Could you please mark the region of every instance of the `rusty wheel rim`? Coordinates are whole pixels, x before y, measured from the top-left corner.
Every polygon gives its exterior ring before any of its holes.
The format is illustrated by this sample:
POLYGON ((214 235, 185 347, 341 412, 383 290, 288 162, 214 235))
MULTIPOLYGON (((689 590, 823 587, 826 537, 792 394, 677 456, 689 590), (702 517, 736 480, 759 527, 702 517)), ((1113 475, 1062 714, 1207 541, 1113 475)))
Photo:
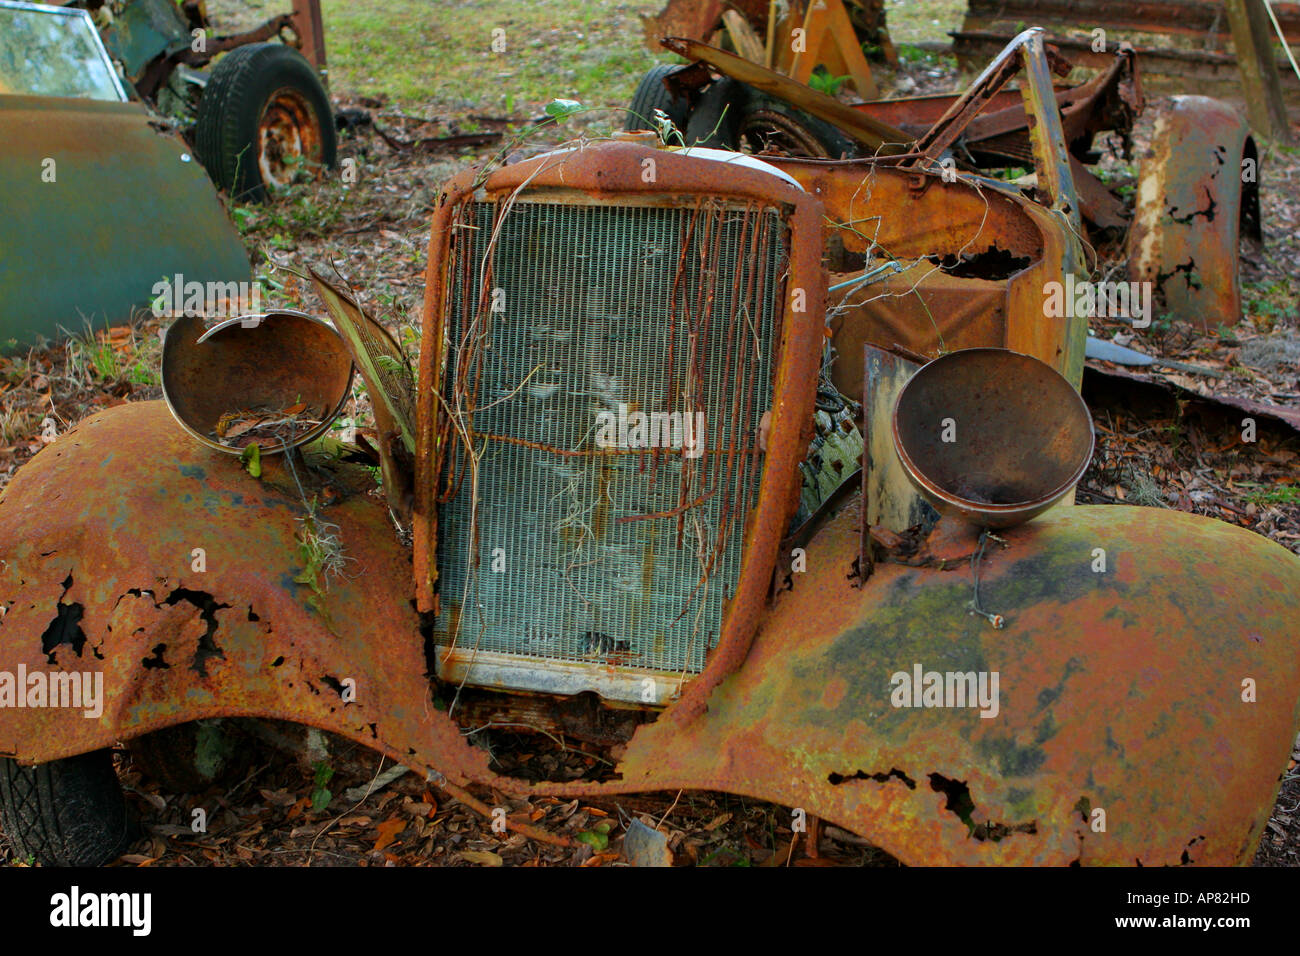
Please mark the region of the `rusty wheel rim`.
POLYGON ((739 138, 753 150, 760 153, 776 153, 793 157, 822 158, 833 158, 821 142, 800 123, 777 111, 759 110, 747 117, 739 138))
POLYGON ((314 175, 320 164, 322 133, 316 114, 304 96, 296 90, 284 87, 268 98, 258 122, 257 134, 258 152, 257 159, 261 179, 267 186, 277 189, 288 187, 302 170, 314 175))

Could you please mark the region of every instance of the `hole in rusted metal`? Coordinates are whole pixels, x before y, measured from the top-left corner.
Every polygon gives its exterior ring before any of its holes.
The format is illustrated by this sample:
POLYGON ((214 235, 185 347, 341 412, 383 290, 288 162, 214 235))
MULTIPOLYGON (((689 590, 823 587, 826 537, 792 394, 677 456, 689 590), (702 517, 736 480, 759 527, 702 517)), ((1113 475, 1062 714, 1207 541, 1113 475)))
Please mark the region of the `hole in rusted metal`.
POLYGON ((321 680, 342 698, 345 689, 343 683, 336 678, 330 675, 322 675, 321 680))
POLYGON ((929 777, 932 790, 945 794, 947 799, 944 809, 957 815, 967 827, 972 837, 981 842, 987 841, 996 842, 1014 833, 1036 834, 1037 830, 1036 821, 1011 825, 993 821, 975 822, 975 803, 965 782, 948 778, 936 773, 930 773, 929 777))
POLYGON ((224 653, 213 638, 219 626, 215 615, 218 610, 230 607, 230 604, 218 604, 212 595, 206 592, 177 587, 158 606, 174 606, 182 601, 187 601, 200 610, 200 617, 206 624, 205 633, 200 636, 194 658, 189 667, 205 678, 207 661, 215 656, 224 659, 224 653))
POLYGON ((897 779, 901 781, 911 790, 916 790, 916 782, 902 771, 896 768, 891 768, 889 772, 866 773, 865 771, 859 770, 850 775, 843 775, 833 772, 829 774, 827 779, 832 785, 837 786, 845 782, 856 780, 871 780, 881 783, 885 783, 892 779, 897 779))
POLYGON ((142 660, 142 666, 146 669, 170 669, 171 665, 166 662, 164 658, 164 654, 167 648, 167 643, 160 643, 151 649, 151 656, 147 657, 142 660))
POLYGON ((937 266, 944 273, 961 278, 974 278, 990 280, 1006 280, 1029 266, 1032 259, 1027 256, 1017 256, 1009 251, 994 246, 986 251, 960 256, 949 253, 942 256, 932 255, 926 257, 928 261, 937 266))
POLYGON ((70 572, 62 583, 63 592, 57 604, 56 615, 41 636, 42 652, 46 654, 48 663, 56 664, 54 652, 57 647, 64 644, 70 645, 77 656, 81 657, 86 640, 86 636, 80 625, 84 612, 83 606, 77 602, 67 603, 63 601, 73 584, 73 577, 70 572))

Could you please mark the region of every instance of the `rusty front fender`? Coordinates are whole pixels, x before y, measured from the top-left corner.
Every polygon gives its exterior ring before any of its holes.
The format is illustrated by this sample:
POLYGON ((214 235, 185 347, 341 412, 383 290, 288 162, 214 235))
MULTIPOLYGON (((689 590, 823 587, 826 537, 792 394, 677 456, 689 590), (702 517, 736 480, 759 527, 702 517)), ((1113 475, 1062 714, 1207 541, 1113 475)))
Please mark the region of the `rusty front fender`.
POLYGON ((1173 317, 1212 331, 1221 323, 1231 325, 1241 318, 1240 287, 1238 275, 1239 240, 1242 229, 1257 240, 1261 238, 1256 146, 1240 113, 1227 104, 1201 95, 1171 96, 1168 108, 1158 112, 1150 142, 1142 157, 1134 214, 1127 241, 1129 278, 1153 283, 1173 317))
POLYGON ((79 710, 0 707, 0 751, 36 763, 94 749, 172 724, 210 716, 256 715, 281 718, 337 731, 398 756, 379 739, 383 725, 412 718, 429 697, 417 617, 410 606, 410 560, 394 534, 382 504, 340 468, 323 478, 298 464, 309 494, 344 499, 320 510, 321 519, 336 523, 347 562, 345 576, 333 578, 321 595, 294 580, 305 572, 297 536, 305 507, 281 460, 264 459, 260 482, 243 471, 237 458, 205 448, 182 432, 160 401, 122 406, 94 416, 41 452, 16 475, 0 501, 0 670, 102 672, 104 705, 97 720, 79 710), (355 702, 344 703, 348 677, 355 681, 355 702))
POLYGON ((979 602, 1007 620, 1002 630, 969 611, 974 592, 970 561, 946 572, 882 563, 861 591, 849 579, 857 543, 856 508, 839 517, 806 548, 809 571, 778 597, 742 670, 713 693, 706 717, 686 728, 654 724, 629 750, 622 772, 647 787, 700 786, 747 793, 806 809, 861 833, 906 862, 961 864, 1224 864, 1249 862, 1277 792, 1300 714, 1300 559, 1261 537, 1210 519, 1157 509, 1079 506, 1059 509, 1004 533, 1005 549, 991 541, 979 567, 979 602), (893 707, 891 675, 911 675, 918 664, 923 671, 999 674, 997 715, 983 718, 975 708, 893 707))

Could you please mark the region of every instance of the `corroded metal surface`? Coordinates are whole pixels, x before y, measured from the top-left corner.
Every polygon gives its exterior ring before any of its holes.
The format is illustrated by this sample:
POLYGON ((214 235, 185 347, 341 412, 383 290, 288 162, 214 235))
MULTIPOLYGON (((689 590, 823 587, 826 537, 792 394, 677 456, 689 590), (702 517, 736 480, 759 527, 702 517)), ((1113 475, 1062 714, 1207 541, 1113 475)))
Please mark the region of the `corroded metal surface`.
POLYGON ((830 269, 834 273, 858 270, 873 241, 878 254, 900 260, 909 268, 855 297, 850 293, 831 299, 830 325, 837 354, 831 375, 843 394, 862 394, 862 346, 866 341, 887 349, 897 345, 930 358, 957 348, 1003 347, 1039 358, 1064 375, 1077 389, 1082 377, 1087 317, 1044 318, 1044 285, 1082 267, 1082 248, 1059 217, 1036 203, 992 189, 975 189, 961 179, 946 183, 938 172, 879 166, 864 160, 833 163, 771 157, 767 159, 823 200, 827 210, 830 269))
POLYGON ((984 348, 951 352, 927 364, 915 374, 899 394, 893 417, 892 439, 909 478, 940 514, 956 514, 983 527, 1006 528, 1034 518, 1065 496, 1084 473, 1091 458, 1094 437, 1089 409, 1069 382, 1043 362, 1009 350, 984 348))
POLYGON ((808 567, 766 612, 743 668, 722 681, 698 712, 677 704, 633 735, 614 782, 527 783, 491 774, 486 751, 470 746, 455 723, 433 708, 410 591, 409 565, 376 498, 352 494, 326 510, 356 565, 320 595, 291 579, 302 571, 293 537, 300 506, 275 462, 259 484, 231 459, 189 441, 158 402, 102 412, 42 452, 13 480, 1 501, 0 669, 82 669, 104 673, 108 701, 98 721, 67 709, 0 709, 0 750, 39 763, 188 720, 225 715, 278 717, 333 730, 413 766, 438 770, 457 788, 480 782, 507 792, 576 795, 682 788, 718 789, 785 803, 860 833, 907 863, 1127 864, 1247 862, 1264 823, 1300 717, 1300 562, 1275 544, 1225 524, 1181 513, 1126 507, 1072 507, 1005 532, 977 561, 946 571, 881 562, 861 589, 851 571, 859 546, 857 507, 851 506, 808 543, 808 567), (998 715, 982 718, 977 708, 893 707, 891 676, 923 670, 999 673, 998 715), (1001 631, 968 612, 977 573, 983 606, 1005 617, 1001 631), (193 547, 207 547, 207 571, 192 571, 193 547), (346 704, 336 689, 354 679, 357 700, 346 704), (1242 682, 1257 683, 1256 703, 1243 701, 1242 682), (121 493, 106 497, 99 488, 110 474, 121 493), (1107 571, 1095 572, 1096 548, 1106 549, 1107 571))
POLYGON ((1148 147, 1142 156, 1134 218, 1127 241, 1129 274, 1133 279, 1152 282, 1173 316, 1212 332, 1221 323, 1232 325, 1241 315, 1240 290, 1237 264, 1239 239, 1243 226, 1259 238, 1258 160, 1254 143, 1241 116, 1227 104, 1202 96, 1175 96, 1157 116, 1148 147))
POLYGON ((301 92, 287 88, 274 94, 263 107, 257 126, 258 164, 263 182, 275 187, 290 186, 302 168, 315 169, 321 165, 322 149, 322 132, 314 111, 301 92))
POLYGON ((362 493, 370 484, 368 472, 297 462, 306 495, 318 497, 321 519, 336 523, 347 561, 346 575, 310 584, 297 583, 307 569, 298 534, 305 507, 282 458, 264 460, 261 481, 243 471, 237 459, 198 444, 178 426, 161 401, 123 406, 90 418, 46 449, 16 475, 0 501, 0 667, 102 672, 106 700, 100 720, 59 709, 0 709, 0 751, 49 760, 172 724, 200 713, 216 716, 256 713, 336 730, 373 743, 378 723, 418 717, 429 697, 415 614, 409 605, 409 563, 394 535, 381 500, 362 493), (356 682, 356 702, 344 704, 340 689, 349 677, 356 682))

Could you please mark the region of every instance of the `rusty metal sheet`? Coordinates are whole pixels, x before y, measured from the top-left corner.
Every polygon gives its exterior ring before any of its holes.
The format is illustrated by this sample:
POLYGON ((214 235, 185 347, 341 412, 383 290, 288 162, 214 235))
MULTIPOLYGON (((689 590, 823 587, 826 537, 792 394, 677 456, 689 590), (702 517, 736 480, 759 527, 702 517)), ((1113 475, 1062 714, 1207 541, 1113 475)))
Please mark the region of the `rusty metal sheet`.
MULTIPOLYGON (((1145 71, 1155 76, 1162 91, 1179 92, 1188 88, 1188 80, 1196 80, 1196 88, 1232 98, 1241 97, 1240 72, 1235 56, 1225 2, 1218 0, 970 0, 961 30, 953 34, 953 49, 963 67, 995 51, 1027 22, 1049 27, 1050 41, 1068 53, 1071 61, 1093 68, 1105 68, 1117 39, 1132 43, 1143 62, 1145 71), (1105 51, 1096 50, 1096 29, 1105 31, 1105 51)), ((1271 1, 1283 30, 1294 45, 1300 37, 1300 3, 1271 1)), ((1278 64, 1283 86, 1293 103, 1300 94, 1300 86, 1279 49, 1278 64)))
POLYGON ((184 282, 250 282, 251 272, 247 255, 206 174, 180 137, 155 129, 141 104, 52 97, 0 96, 0 138, 7 144, 0 156, 0 181, 15 185, 7 193, 0 225, 0 349, 11 340, 29 344, 38 336, 55 337, 60 328, 81 332, 84 320, 106 325, 124 321, 155 298, 154 285, 181 273, 184 282))
POLYGON ((723 679, 700 710, 676 704, 634 734, 613 781, 530 783, 496 776, 452 720, 432 707, 406 558, 377 499, 355 494, 326 510, 360 569, 318 595, 291 579, 302 571, 292 537, 300 507, 273 461, 260 484, 239 470, 237 462, 189 441, 159 403, 138 403, 102 412, 40 453, 10 484, 0 502, 0 603, 0 671, 80 669, 104 673, 107 704, 98 720, 67 709, 0 709, 0 750, 32 763, 66 756, 187 720, 226 715, 277 717, 335 731, 412 766, 436 771, 453 786, 481 783, 505 792, 591 795, 678 788, 723 790, 792 805, 863 835, 908 864, 1233 864, 1248 861, 1270 809, 1300 716, 1300 560, 1259 536, 1209 519, 1156 509, 1079 506, 1054 510, 1002 535, 978 560, 946 571, 881 562, 863 587, 850 573, 859 550, 858 509, 852 504, 808 543, 808 567, 765 613, 742 668, 723 679), (999 674, 998 714, 984 719, 976 708, 893 707, 893 676, 927 670, 999 674), (976 572, 983 606, 1005 617, 1002 630, 969 612, 976 572), (345 705, 334 684, 354 678, 358 699, 345 705), (192 570, 194 547, 207 547, 207 571, 192 570), (1241 700, 1246 678, 1258 683, 1257 703, 1241 700), (1108 571, 1093 572, 1096 547, 1107 550, 1108 571), (1097 809, 1105 810, 1106 830, 1093 829, 1097 809), (119 491, 103 495, 108 474, 119 491))
POLYGON ((1106 377, 1125 379, 1176 392, 1182 399, 1229 407, 1254 415, 1276 420, 1300 432, 1300 408, 1268 404, 1241 397, 1199 392, 1171 380, 1158 373, 1133 372, 1102 361, 1088 360, 1085 366, 1090 372, 1106 377))
POLYGON ((1058 509, 1003 534, 1007 547, 990 545, 979 565, 981 601, 1006 619, 1000 631, 967 610, 974 588, 969 563, 946 573, 881 563, 861 591, 845 577, 857 550, 856 514, 844 514, 809 545, 809 573, 777 598, 744 668, 712 695, 706 719, 685 727, 661 720, 635 737, 622 768, 625 780, 717 787, 762 795, 848 826, 909 863, 1154 864, 1247 862, 1268 815, 1298 722, 1300 560, 1251 533, 1203 518, 1152 509, 1077 506, 1058 509), (891 707, 891 675, 918 665, 935 670, 999 672, 1001 695, 998 717, 983 719, 972 710, 891 707), (1111 564, 1104 575, 1089 568, 1095 547, 1106 548, 1111 564), (1242 703, 1242 679, 1258 681, 1258 703, 1242 703), (1106 810, 1106 832, 1092 832, 1092 809, 1106 810), (971 803, 964 823, 952 793, 964 791, 971 803), (1277 697, 1265 705, 1264 684, 1277 697))
POLYGON ((828 257, 835 273, 857 267, 873 240, 878 256, 917 260, 916 268, 870 288, 866 301, 832 301, 832 306, 845 308, 830 319, 838 358, 831 374, 844 394, 861 394, 863 341, 890 348, 896 345, 932 357, 951 347, 1001 346, 1033 356, 1057 369, 1077 388, 1082 377, 1087 319, 1081 316, 1050 319, 1043 316, 1044 284, 1081 269, 1082 247, 1060 217, 1027 199, 969 182, 962 175, 949 184, 937 172, 899 169, 866 161, 826 162, 788 158, 767 158, 824 201, 830 223, 828 257), (940 256, 950 264, 963 260, 959 276, 939 268, 940 256), (968 323, 959 329, 950 314, 954 310, 965 316, 968 323))
POLYGON ((99 719, 86 719, 80 711, 0 708, 0 751, 47 760, 170 725, 202 713, 214 716, 256 713, 343 732, 373 745, 378 728, 390 721, 417 720, 430 698, 417 620, 409 602, 409 554, 399 545, 381 500, 362 493, 373 484, 366 470, 329 465, 324 478, 298 464, 299 478, 320 502, 336 501, 318 513, 337 526, 347 567, 345 575, 304 585, 305 561, 299 538, 305 507, 282 458, 262 459, 262 480, 249 477, 235 457, 206 448, 182 431, 162 402, 132 403, 91 417, 22 467, 0 501, 0 670, 96 672, 102 674, 105 702, 99 719), (343 703, 340 687, 348 677, 356 681, 356 702, 343 703))
POLYGON ((1142 155, 1133 221, 1127 238, 1128 269, 1131 280, 1150 282, 1172 316, 1212 332, 1220 323, 1235 324, 1242 315, 1237 261, 1243 214, 1248 222, 1258 224, 1258 168, 1254 170, 1254 182, 1243 185, 1243 159, 1255 157, 1255 147, 1243 118, 1227 104, 1202 96, 1177 96, 1157 115, 1147 150, 1142 155))
POLYGON ((1007 282, 947 275, 924 261, 871 288, 871 295, 860 305, 851 305, 835 313, 829 322, 836 358, 831 368, 831 380, 842 394, 862 394, 863 381, 862 346, 869 343, 885 349, 899 345, 913 353, 935 356, 943 349, 951 350, 985 346, 1001 346, 1006 340, 1006 315, 1007 282))

